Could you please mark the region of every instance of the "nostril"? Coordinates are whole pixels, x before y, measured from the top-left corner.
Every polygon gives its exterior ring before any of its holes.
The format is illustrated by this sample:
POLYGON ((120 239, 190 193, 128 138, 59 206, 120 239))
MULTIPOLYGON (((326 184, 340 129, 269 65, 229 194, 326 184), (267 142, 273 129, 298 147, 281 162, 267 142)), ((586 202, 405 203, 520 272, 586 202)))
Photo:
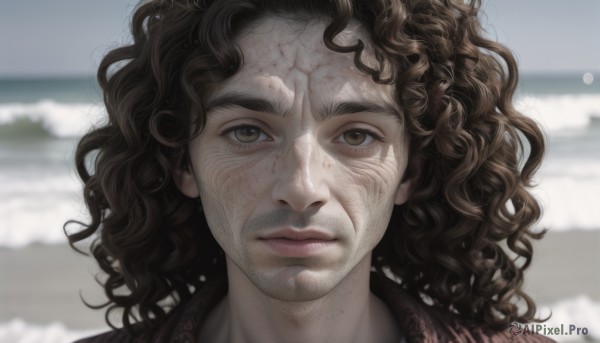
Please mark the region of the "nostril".
POLYGON ((321 201, 315 201, 314 203, 309 206, 311 206, 317 208, 323 207, 321 206, 325 205, 325 202, 321 201))
POLYGON ((298 210, 303 211, 309 209, 318 209, 324 206, 326 202, 324 201, 315 201, 311 203, 310 203, 306 206, 302 205, 301 202, 297 203, 291 202, 281 199, 277 200, 278 205, 284 207, 289 207, 295 210, 298 210))

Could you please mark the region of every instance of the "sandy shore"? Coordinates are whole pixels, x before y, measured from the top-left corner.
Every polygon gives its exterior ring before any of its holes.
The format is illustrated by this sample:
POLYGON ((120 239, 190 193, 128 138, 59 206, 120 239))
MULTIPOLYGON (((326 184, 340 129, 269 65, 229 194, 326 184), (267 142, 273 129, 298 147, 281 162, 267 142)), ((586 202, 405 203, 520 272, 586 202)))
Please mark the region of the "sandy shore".
MULTIPOLYGON (((91 259, 76 253, 65 245, 34 245, 19 249, 0 248, 0 323, 19 317, 27 322, 43 324, 59 321, 71 329, 94 329, 106 327, 103 311, 97 311, 86 308, 80 298, 80 294, 90 302, 97 304, 102 302, 104 298, 100 287, 93 281, 93 275, 99 270, 91 259)), ((593 301, 600 302, 600 276, 598 265, 600 261, 600 231, 571 231, 563 232, 549 233, 543 241, 535 243, 534 261, 526 277, 526 290, 540 304, 548 304, 582 294, 588 295, 593 301)))
POLYGON ((106 327, 103 312, 89 309, 83 304, 80 298, 80 293, 85 299, 94 304, 101 303, 104 299, 101 287, 94 282, 93 275, 99 270, 91 259, 77 253, 67 245, 32 245, 21 249, 0 248, 0 273, 2 281, 0 283, 0 321, 7 321, 14 318, 20 318, 27 322, 44 324, 59 320, 71 329, 85 329, 106 327))
POLYGON ((525 290, 539 303, 546 304, 583 294, 589 296, 594 302, 600 302, 600 231, 583 231, 549 232, 542 241, 534 243, 534 256, 532 264, 526 272, 525 290))

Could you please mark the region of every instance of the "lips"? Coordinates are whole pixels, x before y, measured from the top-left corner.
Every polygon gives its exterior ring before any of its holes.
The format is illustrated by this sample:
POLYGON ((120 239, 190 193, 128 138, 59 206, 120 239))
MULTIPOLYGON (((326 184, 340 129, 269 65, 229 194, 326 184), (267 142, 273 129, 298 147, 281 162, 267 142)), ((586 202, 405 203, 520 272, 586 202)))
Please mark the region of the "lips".
POLYGON ((282 230, 279 230, 272 232, 258 238, 262 240, 279 239, 283 239, 297 241, 311 240, 318 241, 330 241, 334 240, 334 236, 326 232, 317 230, 309 229, 286 229, 282 230))
POLYGON ((290 257, 299 258, 315 256, 326 252, 328 248, 335 246, 336 240, 332 234, 322 231, 310 229, 285 229, 271 232, 259 238, 274 254, 285 257, 290 257))

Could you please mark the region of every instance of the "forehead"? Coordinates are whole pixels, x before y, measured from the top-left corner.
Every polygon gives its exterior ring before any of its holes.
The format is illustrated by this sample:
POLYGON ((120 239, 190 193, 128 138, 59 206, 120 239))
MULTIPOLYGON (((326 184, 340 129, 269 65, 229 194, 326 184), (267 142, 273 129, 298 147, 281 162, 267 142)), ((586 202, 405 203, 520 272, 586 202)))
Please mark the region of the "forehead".
MULTIPOLYGON (((301 71, 309 73, 320 67, 328 67, 351 68, 355 65, 351 62, 354 54, 344 54, 336 53, 327 48, 323 42, 323 33, 327 23, 324 19, 315 19, 308 21, 303 21, 277 17, 265 17, 246 28, 237 38, 237 42, 243 50, 245 60, 248 66, 263 68, 273 67, 272 62, 277 61, 277 67, 283 69, 297 68, 301 71)), ((335 42, 341 45, 354 45, 359 38, 364 41, 368 38, 361 32, 362 27, 357 22, 353 22, 345 30, 336 36, 335 42)))
MULTIPOLYGON (((393 103, 393 86, 377 84, 367 75, 360 72, 354 64, 354 53, 338 53, 327 48, 323 41, 323 33, 329 22, 323 19, 315 19, 308 21, 302 21, 278 17, 265 17, 251 24, 237 36, 236 42, 242 52, 244 61, 240 70, 233 76, 215 87, 212 98, 231 92, 246 93, 276 101, 283 106, 290 107, 302 96, 306 100, 310 96, 310 103, 314 105, 339 100, 369 100, 379 102, 393 103)), ((360 38, 367 46, 361 56, 362 62, 372 67, 376 66, 367 33, 359 23, 353 21, 347 28, 335 37, 334 42, 342 46, 355 45, 360 38)))

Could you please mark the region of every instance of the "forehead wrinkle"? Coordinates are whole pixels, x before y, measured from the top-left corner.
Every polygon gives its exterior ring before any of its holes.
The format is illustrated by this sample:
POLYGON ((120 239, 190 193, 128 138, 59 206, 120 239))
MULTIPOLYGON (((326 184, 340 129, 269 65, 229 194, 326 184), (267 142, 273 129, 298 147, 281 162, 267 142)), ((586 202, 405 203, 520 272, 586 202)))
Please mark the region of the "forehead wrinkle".
MULTIPOLYGON (((310 82, 310 74, 322 67, 331 64, 332 57, 329 50, 326 47, 322 41, 320 34, 314 34, 305 30, 297 36, 297 43, 295 47, 294 66, 296 68, 300 71, 306 74, 310 82), (312 52, 311 54, 305 54, 306 50, 312 52)), ((316 25, 309 30, 314 30, 321 25, 316 25)))
MULTIPOLYGON (((319 67, 332 64, 335 56, 352 60, 355 54, 334 52, 327 48, 323 41, 323 32, 329 22, 323 18, 290 18, 279 15, 269 15, 258 19, 241 32, 237 38, 237 42, 254 48, 243 51, 249 60, 254 60, 258 66, 265 68, 270 61, 265 61, 263 57, 266 51, 271 52, 271 57, 282 56, 278 63, 288 62, 284 65, 290 69, 295 68, 307 74, 318 69, 319 67), (262 39, 266 35, 272 35, 267 39, 262 39), (311 54, 306 54, 305 51, 311 51, 311 54), (277 42, 275 45, 270 42, 277 42)), ((366 46, 360 58, 369 65, 374 59, 371 43, 368 33, 361 23, 353 19, 342 32, 338 33, 334 38, 335 43, 343 46, 356 44, 360 38, 366 46)))
MULTIPOLYGON (((280 17, 267 17, 254 25, 237 39, 246 61, 239 72, 223 84, 227 89, 220 88, 224 92, 239 90, 256 98, 269 99, 277 108, 277 114, 290 115, 294 110, 308 113, 311 101, 317 100, 313 109, 315 118, 320 118, 319 114, 331 99, 323 99, 321 95, 323 91, 329 89, 340 95, 347 94, 341 98, 333 99, 342 102, 350 100, 369 101, 385 106, 390 104, 380 90, 373 89, 373 85, 367 85, 369 77, 359 72, 353 62, 354 53, 341 53, 333 51, 326 47, 323 41, 323 31, 327 23, 323 20, 314 20, 299 27, 300 22, 280 17), (350 86, 348 94, 341 85, 349 82, 350 86), (355 98, 360 94, 364 94, 366 98, 362 96, 355 98)), ((352 23, 347 28, 335 37, 335 42, 341 45, 355 44, 359 37, 367 43, 361 57, 362 61, 373 58, 369 38, 365 35, 359 23, 352 23)), ((398 105, 392 99, 391 103, 398 105)))

